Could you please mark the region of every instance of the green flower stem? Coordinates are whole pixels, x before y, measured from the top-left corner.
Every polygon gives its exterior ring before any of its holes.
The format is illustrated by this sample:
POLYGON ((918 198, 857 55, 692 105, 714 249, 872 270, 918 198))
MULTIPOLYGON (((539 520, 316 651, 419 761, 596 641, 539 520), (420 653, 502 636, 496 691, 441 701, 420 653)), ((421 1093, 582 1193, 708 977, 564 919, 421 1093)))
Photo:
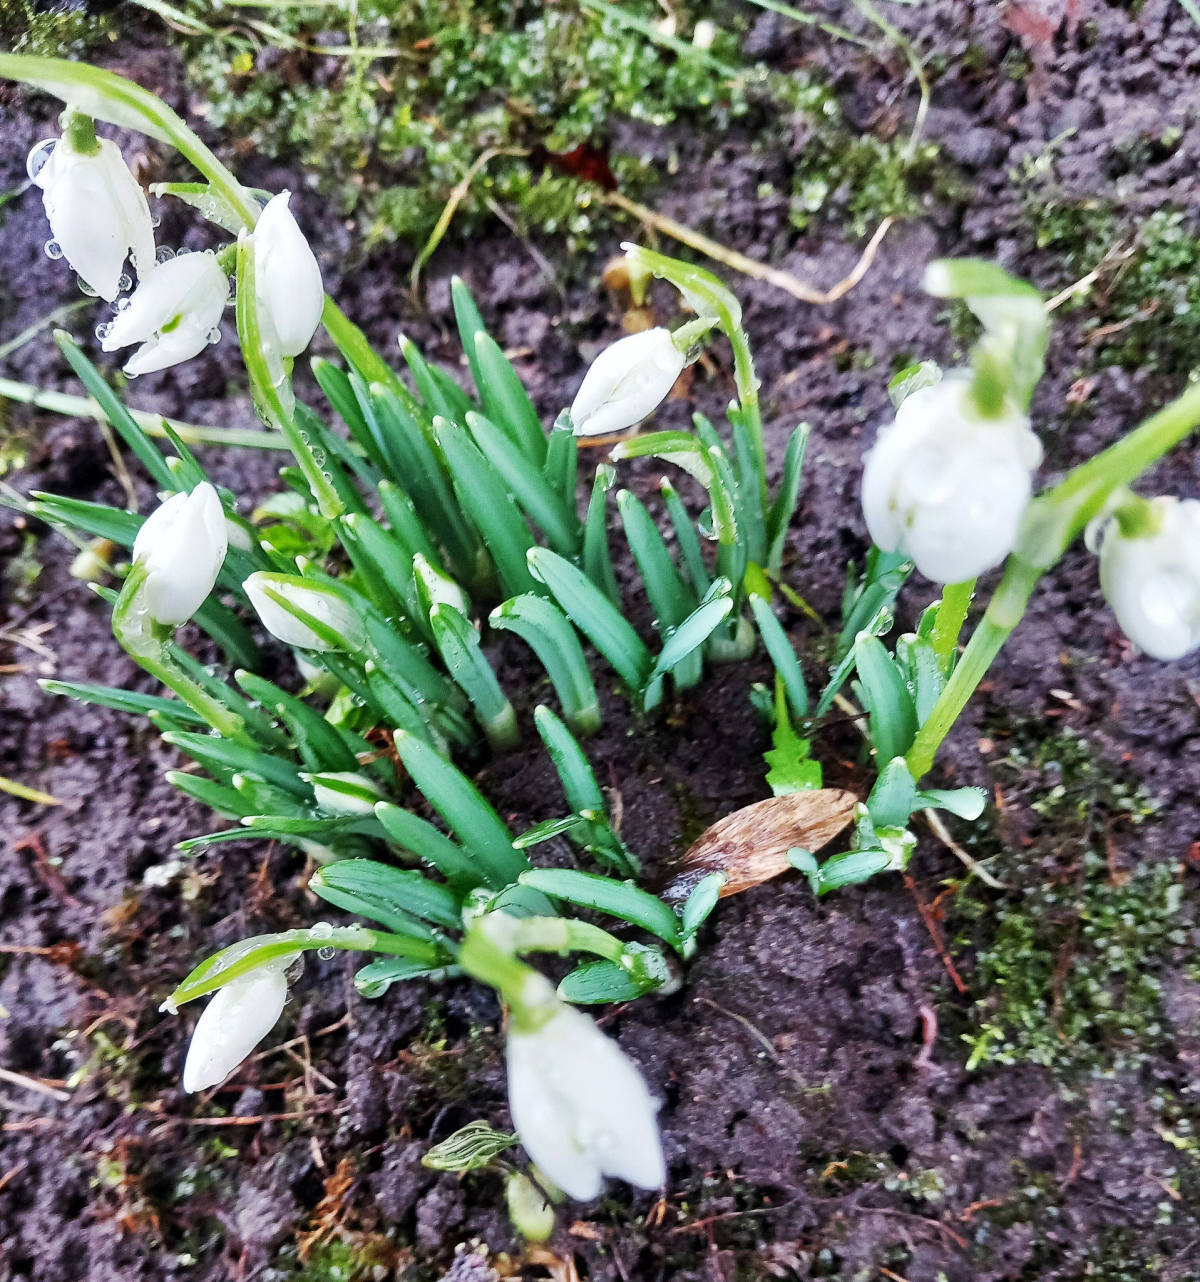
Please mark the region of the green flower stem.
POLYGON ((477 919, 470 925, 461 943, 458 962, 465 972, 495 988, 508 1008, 511 1027, 522 1032, 533 1032, 545 1024, 560 1007, 561 1003, 544 977, 514 956, 515 932, 509 935, 517 920, 502 913, 492 913, 477 919))
POLYGON ((143 600, 142 590, 147 574, 144 565, 135 562, 125 581, 113 612, 112 625, 114 635, 132 659, 173 692, 223 737, 247 747, 256 747, 252 738, 245 732, 243 720, 207 693, 172 660, 169 645, 173 630, 158 624, 150 617, 143 600))
POLYGON ((551 952, 562 953, 577 951, 592 953, 620 965, 624 954, 624 946, 620 940, 600 927, 577 920, 547 917, 528 917, 519 919, 513 935, 513 948, 516 953, 537 952, 551 952))
POLYGON ((374 351, 362 330, 349 320, 330 296, 326 295, 321 322, 337 346, 346 356, 364 380, 369 383, 380 383, 404 399, 410 395, 394 370, 374 351))
POLYGON ((1146 538, 1151 537, 1158 533, 1162 526, 1162 518, 1161 507, 1129 491, 1125 491, 1115 499, 1111 508, 1112 515, 1119 525, 1122 536, 1127 539, 1146 538))
POLYGON ((84 113, 69 108, 60 115, 60 123, 69 146, 76 154, 89 156, 99 154, 100 145, 96 137, 93 120, 84 113))
POLYGON ((943 673, 948 671, 973 597, 976 581, 972 579, 963 583, 944 586, 942 600, 936 615, 931 641, 943 673))
POLYGON ((906 755, 906 761, 914 780, 919 781, 930 768, 940 745, 971 697, 1009 635, 1023 616, 1027 601, 1042 572, 1014 556, 1009 558, 1004 577, 992 600, 984 617, 972 636, 958 664, 906 755))

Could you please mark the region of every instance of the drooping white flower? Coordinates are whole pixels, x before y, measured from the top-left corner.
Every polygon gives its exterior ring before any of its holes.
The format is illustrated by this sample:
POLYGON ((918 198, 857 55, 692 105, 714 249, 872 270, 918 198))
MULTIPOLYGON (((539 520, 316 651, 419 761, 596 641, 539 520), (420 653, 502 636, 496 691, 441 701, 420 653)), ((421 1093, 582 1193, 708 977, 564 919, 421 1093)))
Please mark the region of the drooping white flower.
POLYGON ((251 970, 218 990, 201 1015, 192 1037, 184 1068, 183 1085, 185 1092, 192 1093, 218 1085, 233 1073, 278 1021, 286 1002, 288 987, 285 971, 291 959, 287 958, 251 970))
POLYGON ((574 400, 570 412, 576 435, 596 435, 617 432, 641 422, 663 402, 688 362, 667 329, 659 327, 627 336, 608 347, 593 361, 574 400))
POLYGON ((269 315, 279 341, 281 356, 297 357, 309 344, 320 320, 325 298, 320 269, 315 256, 289 208, 290 193, 284 192, 273 197, 264 208, 254 229, 255 265, 255 286, 259 304, 269 315))
POLYGON ((1022 516, 1031 496, 1033 473, 1042 459, 1042 448, 1026 417, 1010 404, 1000 418, 980 418, 969 401, 970 375, 966 371, 949 374, 940 383, 913 391, 902 403, 893 422, 880 430, 874 447, 865 455, 862 494, 865 521, 874 542, 884 551, 898 551, 911 558, 923 575, 938 583, 964 583, 1000 563, 1013 548, 1022 516))
POLYGON ((313 787, 317 804, 320 809, 331 815, 367 817, 373 815, 376 803, 384 799, 383 790, 375 781, 360 773, 352 771, 301 774, 313 787))
POLYGON ((204 481, 189 493, 176 493, 160 505, 140 527, 133 546, 134 563, 144 566, 147 574, 142 591, 150 616, 160 624, 176 626, 185 622, 199 609, 213 588, 227 553, 227 528, 222 506, 214 486, 204 481))
POLYGON ((1176 660, 1200 647, 1200 500, 1179 500, 1168 495, 1151 500, 1157 530, 1138 537, 1126 537, 1117 521, 1112 519, 1105 532, 1100 553, 1100 575, 1103 592, 1127 637, 1148 654, 1163 661, 1176 660))
POLYGON ((600 1193, 604 1175, 620 1178, 641 1188, 658 1188, 665 1180, 665 1166, 656 1119, 657 1108, 639 1072, 617 1044, 600 1032, 588 1016, 556 999, 546 979, 534 973, 526 982, 537 990, 528 995, 532 1005, 554 1005, 548 1020, 531 1033, 511 1027, 507 1040, 509 1100, 514 1125, 531 1159, 553 1182, 575 1199, 590 1200, 600 1193))
POLYGON ((248 576, 243 586, 262 623, 272 635, 285 644, 313 651, 328 651, 338 648, 358 650, 366 640, 362 622, 340 595, 301 577, 260 571, 248 576), (277 594, 336 632, 343 641, 343 647, 334 647, 269 596, 268 591, 277 594))
POLYGON ((108 327, 102 339, 103 350, 110 352, 138 343, 143 344, 123 368, 129 376, 155 372, 193 358, 219 335, 219 325, 229 294, 229 282, 212 252, 181 254, 155 267, 144 277, 125 307, 108 327))
POLYGON ((89 287, 110 303, 117 298, 126 258, 131 257, 140 279, 155 267, 155 246, 153 225, 146 195, 127 167, 118 146, 110 140, 97 140, 97 150, 90 154, 75 150, 69 135, 62 136, 47 154, 48 143, 39 144, 29 156, 30 179, 43 191, 43 203, 53 236, 67 261, 89 287))

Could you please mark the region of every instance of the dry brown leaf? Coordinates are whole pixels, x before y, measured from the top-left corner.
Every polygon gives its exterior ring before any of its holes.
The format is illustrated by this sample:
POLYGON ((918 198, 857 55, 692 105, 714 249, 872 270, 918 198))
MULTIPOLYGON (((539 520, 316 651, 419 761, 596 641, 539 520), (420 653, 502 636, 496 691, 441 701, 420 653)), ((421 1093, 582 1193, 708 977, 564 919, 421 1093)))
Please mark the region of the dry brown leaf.
POLYGON ((709 827, 684 855, 661 894, 668 902, 681 902, 704 876, 719 871, 729 876, 720 897, 732 896, 789 870, 787 851, 799 847, 815 852, 851 823, 857 799, 852 793, 837 789, 818 789, 771 798, 736 811, 709 827))

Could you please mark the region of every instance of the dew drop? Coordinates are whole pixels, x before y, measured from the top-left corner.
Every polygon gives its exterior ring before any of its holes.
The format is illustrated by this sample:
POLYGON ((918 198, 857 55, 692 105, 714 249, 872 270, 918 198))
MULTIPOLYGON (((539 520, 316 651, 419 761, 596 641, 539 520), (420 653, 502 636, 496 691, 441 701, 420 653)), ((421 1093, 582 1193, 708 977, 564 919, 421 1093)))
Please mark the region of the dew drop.
POLYGON ((324 472, 323 475, 325 481, 331 484, 333 483, 333 478, 332 474, 328 472, 324 472))
POLYGON ((95 329, 95 335, 98 340, 103 343, 107 337, 112 327, 112 322, 97 325, 95 329))
POLYGON ((35 181, 37 176, 50 158, 51 153, 57 144, 58 139, 50 138, 42 141, 35 145, 28 154, 26 167, 28 179, 35 181))
POLYGON ((221 332, 219 328, 214 326, 211 330, 208 331, 207 340, 209 344, 215 344, 219 342, 221 338, 221 332))
POLYGON ((335 949, 331 947, 327 946, 317 950, 317 955, 321 960, 328 961, 332 959, 335 955, 335 949))
POLYGON ((192 251, 185 246, 181 246, 178 250, 175 251, 175 257, 182 257, 191 253, 192 251))
POLYGON ((334 931, 333 927, 330 923, 321 921, 313 924, 309 929, 308 934, 311 939, 327 939, 331 937, 334 931))
POLYGON ((131 304, 131 300, 127 297, 121 297, 116 302, 114 306, 117 312, 122 312, 128 309, 131 304))
POLYGON ((89 297, 94 297, 98 296, 98 292, 85 281, 81 277, 77 277, 78 286, 81 292, 89 297))
POLYGON ((167 262, 175 257, 175 251, 167 246, 159 246, 156 251, 156 262, 160 264, 167 262))
POLYGON ((118 281, 118 290, 123 293, 128 291, 132 288, 133 282, 131 277, 128 273, 122 273, 118 281))
POLYGON ((50 239, 45 243, 44 250, 48 258, 56 261, 62 259, 63 255, 63 250, 60 244, 54 239, 50 239))
POLYGON ((162 221, 161 216, 156 213, 152 213, 151 218, 151 224, 152 228, 157 229, 161 226, 162 221))

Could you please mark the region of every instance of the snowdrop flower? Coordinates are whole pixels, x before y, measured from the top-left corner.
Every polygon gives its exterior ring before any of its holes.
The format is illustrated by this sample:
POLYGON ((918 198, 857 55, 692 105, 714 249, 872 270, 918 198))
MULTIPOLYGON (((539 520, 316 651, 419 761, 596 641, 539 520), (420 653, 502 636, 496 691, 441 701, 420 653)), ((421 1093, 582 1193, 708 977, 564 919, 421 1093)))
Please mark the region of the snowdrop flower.
POLYGON ((427 597, 430 607, 434 605, 444 605, 452 607, 465 617, 469 617, 471 608, 469 598, 456 580, 429 562, 423 554, 417 552, 413 559, 414 570, 419 586, 427 597))
POLYGON ((98 140, 91 134, 94 150, 77 149, 77 137, 70 129, 55 144, 41 143, 30 153, 28 168, 31 181, 42 190, 44 207, 53 236, 67 261, 89 288, 111 303, 118 295, 126 257, 131 256, 140 279, 155 267, 155 239, 147 197, 125 163, 119 148, 111 140, 98 140))
POLYGON ((213 485, 204 481, 189 493, 176 493, 160 505, 140 527, 133 546, 133 563, 145 567, 146 577, 141 592, 150 616, 161 625, 178 626, 190 619, 212 591, 227 553, 227 529, 222 505, 213 485))
POLYGON ((324 291, 320 269, 314 254, 289 208, 290 193, 284 192, 273 197, 264 208, 254 229, 255 265, 255 286, 259 303, 269 315, 279 341, 280 355, 287 357, 297 357, 308 346, 319 323, 324 304, 324 291))
POLYGON ((271 597, 268 592, 275 593, 335 631, 349 650, 359 650, 366 640, 363 624, 343 598, 335 593, 300 577, 260 571, 248 577, 242 584, 262 623, 271 634, 283 643, 310 651, 328 651, 336 649, 271 597))
POLYGON ((950 374, 936 384, 913 391, 898 408, 894 422, 882 428, 873 448, 865 455, 862 494, 865 522, 875 543, 884 551, 898 551, 911 558, 924 576, 938 583, 964 583, 1000 563, 1012 549, 1032 490, 1032 475, 1042 458, 1042 448, 1026 417, 1010 404, 999 418, 979 418, 969 401, 970 375, 965 371, 950 374))
POLYGON ((1115 518, 1107 525, 1100 551, 1100 575, 1103 592, 1127 637, 1149 655, 1164 661, 1175 660, 1200 647, 1200 500, 1183 500, 1164 495, 1151 501, 1151 521, 1157 528, 1135 537, 1126 536, 1115 518))
POLYGON ((286 1002, 288 987, 285 971, 293 958, 288 957, 254 969, 221 987, 204 1010, 193 1033, 184 1068, 183 1085, 185 1092, 192 1093, 218 1085, 233 1073, 278 1021, 286 1002))
POLYGON ((220 334, 218 328, 229 294, 229 281, 211 252, 181 254, 157 266, 143 278, 127 305, 102 332, 102 346, 106 353, 141 342, 142 346, 123 367, 126 374, 132 376, 159 371, 193 358, 220 334))
POLYGON ((587 1201, 599 1195, 605 1174, 651 1190, 665 1182, 665 1165, 655 1117, 657 1107, 637 1069, 616 1044, 598 1030, 590 1017, 558 1000, 545 977, 534 973, 526 980, 528 1007, 553 1007, 548 1019, 531 1032, 512 1026, 507 1039, 509 1100, 513 1123, 530 1157, 547 1177, 573 1198, 587 1201))
POLYGON ((601 352, 589 368, 570 410, 576 435, 600 435, 619 431, 637 424, 651 414, 665 399, 687 363, 686 356, 678 347, 667 329, 659 327, 622 338, 601 352))
POLYGON ((312 784, 318 807, 328 814, 340 816, 373 816, 376 802, 384 799, 383 790, 375 781, 357 772, 343 771, 308 775, 302 773, 301 777, 312 784))

